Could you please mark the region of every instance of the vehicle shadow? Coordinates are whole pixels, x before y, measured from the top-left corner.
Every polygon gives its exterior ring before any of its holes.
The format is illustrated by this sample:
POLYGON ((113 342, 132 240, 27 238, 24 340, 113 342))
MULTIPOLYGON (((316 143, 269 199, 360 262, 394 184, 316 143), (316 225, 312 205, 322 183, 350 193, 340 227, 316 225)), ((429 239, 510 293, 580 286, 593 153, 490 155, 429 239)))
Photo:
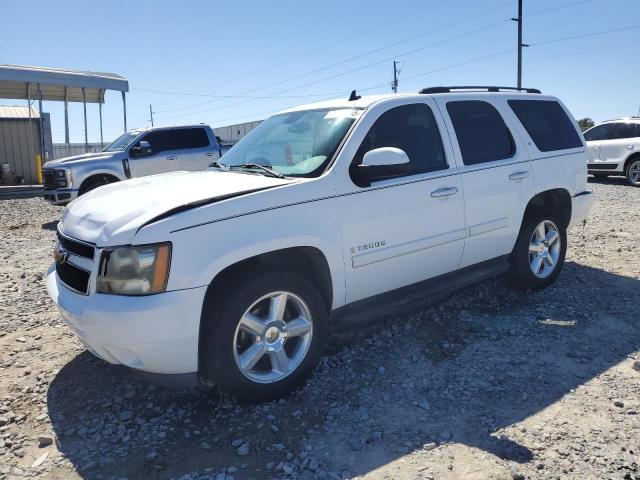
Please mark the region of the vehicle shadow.
POLYGON ((452 442, 472 446, 499 458, 522 463, 534 460, 534 453, 502 431, 552 406, 568 393, 622 361, 640 346, 640 316, 632 294, 640 289, 640 281, 569 262, 557 283, 545 291, 525 294, 511 290, 499 279, 468 287, 435 306, 416 305, 373 326, 347 330, 332 338, 320 367, 305 388, 285 400, 252 406, 238 404, 211 391, 183 391, 151 386, 126 369, 109 365, 84 352, 59 371, 48 391, 48 405, 59 448, 84 478, 175 478, 194 471, 216 473, 233 465, 235 478, 273 478, 287 463, 297 470, 299 478, 311 478, 321 468, 348 476, 363 475, 412 452, 425 452, 423 444, 452 442), (247 455, 238 456, 238 446, 245 441, 251 447, 247 455))
POLYGON ((631 188, 636 188, 629 184, 626 178, 622 173, 620 176, 614 176, 596 177, 590 174, 587 178, 587 183, 595 183, 605 185, 616 185, 625 186, 631 188))
POLYGON ((42 224, 41 227, 43 230, 47 230, 56 231, 57 229, 57 224, 60 223, 56 220, 57 221, 53 221, 42 224))

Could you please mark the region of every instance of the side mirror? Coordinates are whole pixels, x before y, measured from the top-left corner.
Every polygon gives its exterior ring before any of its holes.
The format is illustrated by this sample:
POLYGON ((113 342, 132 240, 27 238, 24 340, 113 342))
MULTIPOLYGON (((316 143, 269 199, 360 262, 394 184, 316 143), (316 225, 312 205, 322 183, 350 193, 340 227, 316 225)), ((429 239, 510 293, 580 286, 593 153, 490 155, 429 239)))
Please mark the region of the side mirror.
POLYGON ((138 157, 151 155, 152 151, 151 146, 149 142, 144 140, 141 140, 138 146, 132 148, 131 151, 133 157, 138 157))
POLYGON ((364 155, 362 163, 357 166, 357 173, 360 178, 367 181, 371 181, 380 180, 402 176, 408 174, 410 167, 410 160, 406 153, 401 149, 393 147, 383 147, 369 151, 364 155))

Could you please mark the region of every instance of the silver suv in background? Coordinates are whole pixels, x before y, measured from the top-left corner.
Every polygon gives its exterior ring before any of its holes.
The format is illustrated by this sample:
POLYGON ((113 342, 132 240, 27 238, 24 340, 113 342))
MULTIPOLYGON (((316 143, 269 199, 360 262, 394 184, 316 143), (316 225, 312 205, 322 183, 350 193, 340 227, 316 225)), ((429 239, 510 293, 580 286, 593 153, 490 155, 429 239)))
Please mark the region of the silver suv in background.
POLYGON ((605 177, 611 175, 624 175, 632 186, 640 186, 640 117, 630 117, 616 120, 607 121, 595 126, 583 133, 587 142, 589 158, 588 167, 588 172, 598 177, 605 177))
POLYGON ((190 125, 188 126, 161 127, 132 130, 123 134, 100 152, 64 158, 46 163, 42 170, 43 176, 44 198, 52 204, 65 204, 91 190, 103 185, 119 181, 155 174, 182 170, 195 171, 206 169, 210 163, 217 161, 220 156, 220 146, 211 128, 206 125, 190 125))

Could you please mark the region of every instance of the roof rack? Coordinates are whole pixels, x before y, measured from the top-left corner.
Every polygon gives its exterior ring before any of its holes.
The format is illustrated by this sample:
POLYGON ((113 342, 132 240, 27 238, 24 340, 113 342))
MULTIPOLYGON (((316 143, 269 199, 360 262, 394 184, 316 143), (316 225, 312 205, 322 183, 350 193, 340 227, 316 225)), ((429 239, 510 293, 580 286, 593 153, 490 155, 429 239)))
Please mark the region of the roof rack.
POLYGON ((541 94, 540 89, 496 86, 450 86, 446 87, 442 86, 430 87, 422 89, 419 93, 422 94, 451 93, 452 91, 463 90, 485 90, 489 92, 512 91, 541 94))

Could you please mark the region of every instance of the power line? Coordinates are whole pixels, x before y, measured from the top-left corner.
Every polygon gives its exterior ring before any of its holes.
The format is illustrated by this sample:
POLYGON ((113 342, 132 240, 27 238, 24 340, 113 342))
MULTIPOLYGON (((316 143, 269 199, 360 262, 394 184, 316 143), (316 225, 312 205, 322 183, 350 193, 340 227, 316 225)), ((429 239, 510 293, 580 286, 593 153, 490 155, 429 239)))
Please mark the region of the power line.
MULTIPOLYGON (((224 99, 232 99, 239 98, 255 100, 266 99, 275 99, 298 98, 308 98, 339 94, 343 92, 326 92, 322 93, 293 95, 267 95, 257 96, 235 95, 216 95, 202 94, 202 96, 224 99)), ((185 110, 213 102, 205 102, 186 106, 178 107, 157 111, 156 113, 162 114, 175 111, 185 110)), ((157 93, 170 93, 168 92, 162 92, 158 91, 157 93)))
MULTIPOLYGON (((292 63, 291 62, 300 58, 305 58, 315 53, 339 44, 368 32, 373 31, 377 31, 379 27, 388 27, 388 25, 404 18, 409 15, 415 15, 431 7, 423 7, 416 10, 414 10, 409 14, 397 16, 393 19, 386 18, 383 22, 377 23, 370 27, 337 40, 309 50, 279 62, 279 64, 273 65, 270 67, 246 73, 241 76, 227 80, 217 85, 222 85, 227 84, 238 79, 242 79, 249 75, 256 73, 262 74, 267 71, 271 71, 281 68, 282 64, 292 63)), ((495 9, 501 8, 509 4, 511 2, 505 2, 495 7, 495 9)), ((477 16, 485 14, 483 12, 477 16)))
MULTIPOLYGON (((273 95, 277 95, 316 84, 339 77, 374 66, 391 61, 396 58, 396 55, 381 60, 364 65, 326 77, 319 79, 300 85, 292 87, 273 93, 273 95)), ((506 21, 503 20, 472 30, 423 46, 402 53, 397 56, 405 56, 455 40, 485 30, 492 28, 499 25, 505 25, 506 21)), ((240 102, 202 110, 196 112, 192 112, 170 116, 165 118, 176 118, 208 112, 237 106, 249 103, 255 100, 248 99, 240 102)))
POLYGON ((293 95, 283 96, 274 96, 266 95, 260 96, 238 95, 218 95, 206 93, 201 93, 183 92, 160 90, 136 88, 130 90, 135 91, 162 94, 185 96, 207 97, 214 98, 249 98, 253 99, 272 98, 291 98, 304 97, 321 96, 331 94, 331 92, 327 93, 293 95))
MULTIPOLYGON (((437 32, 482 16, 510 5, 511 0, 497 5, 478 14, 472 15, 449 23, 435 29, 412 36, 404 39, 363 53, 323 67, 316 69, 276 82, 244 92, 249 93, 274 86, 338 66, 393 47, 437 32)), ((340 94, 341 92, 281 96, 275 95, 249 96, 244 94, 226 95, 217 95, 202 93, 182 92, 139 88, 135 88, 134 91, 185 96, 192 96, 214 98, 216 101, 204 102, 159 111, 155 113, 164 113, 173 111, 186 110, 216 102, 220 99, 243 98, 254 100, 276 98, 301 98, 340 94)), ((528 17, 587 3, 595 0, 582 0, 562 5, 529 13, 523 16, 528 17)), ((291 59, 292 60, 329 47, 363 34, 359 32, 342 39, 312 50, 291 59)), ((279 68, 279 65, 269 69, 279 68)), ((365 30, 366 32, 374 28, 365 30)), ((387 25, 388 21, 383 23, 387 25)))
POLYGON ((587 3, 593 2, 595 0, 581 0, 578 1, 562 5, 546 9, 536 11, 525 14, 524 17, 529 17, 558 10, 574 6, 581 5, 587 3))
MULTIPOLYGON (((446 70, 469 64, 508 53, 513 52, 514 48, 497 52, 472 59, 466 61, 460 62, 417 74, 407 77, 403 77, 403 80, 411 80, 420 77, 446 70)), ((264 112, 220 119, 210 122, 215 123, 249 117, 255 117, 284 110, 295 107, 297 105, 290 105, 290 106, 273 110, 268 112, 264 112)), ((358 91, 362 92, 388 86, 387 82, 370 86, 363 88, 359 88, 358 91)), ((332 99, 334 97, 328 97, 326 100, 332 99)))
MULTIPOLYGON (((511 1, 507 1, 496 6, 476 14, 465 17, 446 24, 434 29, 373 49, 337 62, 281 80, 236 94, 236 97, 262 90, 314 74, 319 73, 331 68, 352 62, 365 57, 394 47, 435 33, 465 22, 476 19, 511 4, 511 1)), ((219 99, 209 101, 196 104, 183 108, 193 108, 217 102, 219 99)))
MULTIPOLYGON (((457 63, 436 69, 416 74, 409 77, 403 77, 403 80, 408 82, 422 76, 426 76, 441 71, 454 68, 505 54, 514 51, 514 49, 497 52, 462 62, 457 63)), ((602 48, 574 50, 570 52, 531 60, 527 63, 539 64, 550 59, 569 57, 574 57, 577 53, 588 51, 590 54, 596 51, 609 51, 611 47, 624 46, 628 44, 626 42, 622 43, 618 42, 619 43, 603 45, 602 48)), ((298 105, 290 105, 286 107, 236 116, 216 119, 210 122, 212 124, 252 117, 257 119, 264 118, 265 115, 272 114, 298 105)), ((358 92, 370 91, 375 89, 388 87, 388 82, 378 84, 369 86, 362 88, 358 88, 358 92)), ((508 67, 510 65, 506 63, 505 64, 495 65, 490 67, 491 69, 508 67)), ((334 97, 328 97, 326 99, 336 98, 334 97)), ((113 128, 120 127, 114 125, 113 128)), ((116 136, 120 133, 116 133, 116 136)))
POLYGON ((544 45, 566 41, 580 39, 588 37, 597 36, 609 33, 639 29, 640 25, 635 25, 631 26, 613 29, 611 29, 595 32, 579 35, 566 37, 550 40, 539 42, 531 43, 531 46, 537 46, 544 45))

